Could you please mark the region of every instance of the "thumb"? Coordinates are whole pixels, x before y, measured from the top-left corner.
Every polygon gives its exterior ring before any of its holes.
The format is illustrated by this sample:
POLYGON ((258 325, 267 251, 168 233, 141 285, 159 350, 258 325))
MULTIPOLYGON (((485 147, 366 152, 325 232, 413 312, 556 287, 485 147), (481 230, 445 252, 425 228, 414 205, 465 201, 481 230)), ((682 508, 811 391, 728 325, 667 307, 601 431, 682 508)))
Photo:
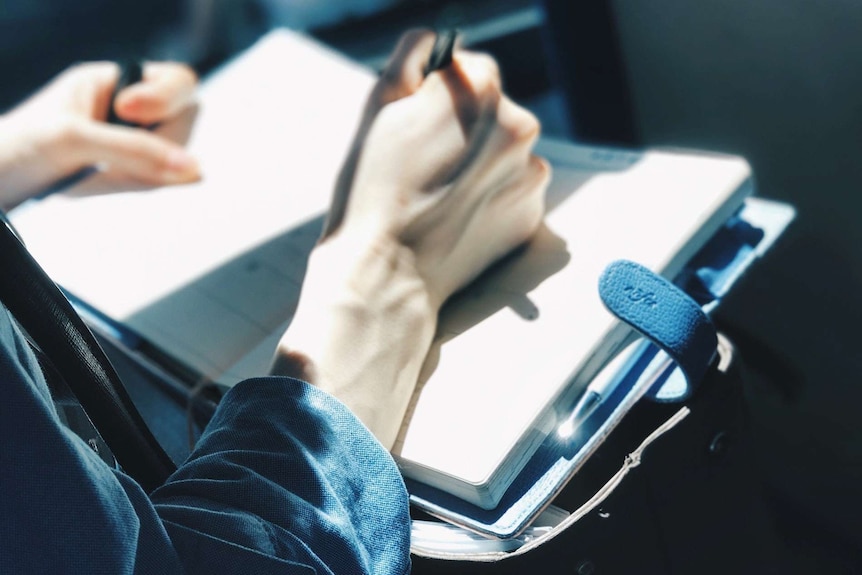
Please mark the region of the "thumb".
POLYGON ((149 185, 162 185, 186 183, 198 180, 200 176, 198 163, 184 148, 166 139, 141 129, 110 125, 99 122, 88 121, 80 124, 67 152, 74 161, 82 167, 102 163, 108 163, 107 171, 120 176, 149 185))
POLYGON ((331 235, 338 229, 345 215, 355 170, 367 135, 379 111, 386 105, 400 99, 411 95, 418 91, 424 79, 424 68, 433 48, 436 34, 426 29, 413 29, 403 34, 382 72, 380 78, 373 88, 367 101, 349 153, 338 175, 328 213, 322 232, 322 240, 331 235))
POLYGON ((163 121, 176 115, 193 102, 197 79, 194 71, 187 65, 169 62, 147 62, 143 69, 143 80, 120 91, 115 102, 115 109, 118 115, 128 121, 143 125, 148 125, 163 121))
POLYGON ((399 42, 383 70, 371 98, 377 106, 377 110, 387 104, 415 93, 421 85, 424 79, 424 69, 433 48, 435 40, 435 33, 426 29, 415 29, 407 32, 400 38, 399 42))

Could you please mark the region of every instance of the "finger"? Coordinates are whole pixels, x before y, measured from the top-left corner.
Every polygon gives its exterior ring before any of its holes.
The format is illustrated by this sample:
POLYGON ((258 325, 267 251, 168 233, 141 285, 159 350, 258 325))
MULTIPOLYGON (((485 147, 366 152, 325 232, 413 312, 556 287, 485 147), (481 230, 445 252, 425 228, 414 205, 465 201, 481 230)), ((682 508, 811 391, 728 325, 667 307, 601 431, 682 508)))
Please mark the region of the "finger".
POLYGON ((550 163, 540 156, 530 155, 525 166, 512 181, 498 191, 490 201, 492 206, 496 209, 507 209, 510 205, 523 201, 524 196, 537 196, 543 198, 552 176, 552 169, 550 163))
POLYGON ((380 109, 386 105, 413 94, 419 89, 423 81, 423 67, 429 56, 434 42, 434 35, 431 31, 423 29, 415 29, 409 31, 402 36, 366 103, 362 119, 355 135, 352 148, 339 173, 327 217, 322 230, 321 239, 325 239, 336 231, 343 220, 349 199, 353 179, 361 151, 368 133, 380 109))
MULTIPOLYGON (((492 213, 498 214, 494 219, 499 222, 506 221, 510 215, 515 215, 526 206, 531 215, 526 221, 533 221, 542 214, 544 203, 544 195, 551 178, 551 166, 545 159, 510 147, 496 152, 486 150, 485 157, 476 161, 475 165, 470 167, 458 182, 458 187, 453 191, 465 196, 474 195, 474 202, 487 202, 490 206, 492 213)), ((517 225, 512 230, 520 229, 517 225)))
POLYGON ((470 256, 475 273, 464 278, 462 284, 450 287, 451 291, 455 291, 473 279, 489 265, 531 238, 539 227, 545 212, 545 192, 550 176, 550 167, 544 159, 532 155, 526 169, 521 171, 518 177, 502 188, 492 197, 480 206, 466 219, 461 223, 463 229, 471 228, 473 233, 478 235, 470 256))
POLYGON ((499 69, 494 59, 484 54, 463 51, 455 54, 452 65, 428 77, 416 97, 427 100, 421 104, 431 124, 439 127, 438 131, 449 125, 460 131, 464 145, 455 163, 447 166, 434 181, 438 184, 448 181, 460 180, 465 186, 473 186, 480 180, 487 182, 491 178, 504 183, 505 175, 526 161, 527 153, 514 154, 510 146, 510 138, 507 131, 501 130, 498 119, 498 110, 504 98, 501 92, 499 69))
POLYGON ((517 104, 508 97, 503 96, 499 103, 497 111, 497 118, 500 129, 513 145, 526 149, 532 149, 541 134, 541 125, 537 117, 527 109, 517 104))
POLYGON ((176 144, 144 130, 110 125, 94 122, 83 122, 76 129, 73 137, 68 140, 69 145, 67 152, 80 166, 107 163, 109 172, 151 185, 163 185, 193 182, 201 178, 197 161, 186 151, 176 144))
POLYGON ((543 158, 534 155, 529 158, 526 168, 520 172, 519 177, 500 190, 489 201, 489 213, 495 222, 507 229, 508 239, 501 247, 501 251, 496 255, 501 255, 525 241, 535 232, 545 213, 545 193, 551 180, 552 172, 550 164, 543 158))
POLYGON ((424 67, 430 56, 435 40, 435 35, 432 31, 425 29, 413 29, 403 35, 383 70, 379 81, 375 89, 375 103, 380 107, 386 104, 415 93, 421 85, 424 79, 424 67))
MULTIPOLYGON (((532 152, 541 130, 541 126, 536 116, 504 95, 501 95, 496 108, 496 113, 486 138, 475 154, 474 167, 468 166, 464 175, 465 182, 480 179, 485 182, 494 180, 505 187, 511 180, 517 179, 524 166, 534 161, 532 152)), ((475 181, 472 185, 479 185, 475 181)))
POLYGON ((501 93, 492 110, 483 112, 483 115, 491 118, 483 120, 491 125, 483 132, 485 138, 482 144, 481 160, 500 163, 506 158, 510 164, 521 166, 529 159, 541 132, 541 125, 533 113, 518 105, 501 93))
POLYGON ((499 66, 493 58, 485 54, 466 51, 456 53, 451 69, 441 75, 449 90, 468 145, 460 170, 454 172, 454 177, 462 177, 467 181, 496 179, 501 185, 506 185, 510 177, 516 175, 518 169, 526 163, 541 132, 541 126, 535 115, 517 104, 502 93, 502 83, 499 66))
POLYGON ((165 120, 177 114, 190 104, 194 96, 197 80, 195 72, 186 64, 162 62, 147 62, 144 67, 142 81, 122 90, 116 98, 115 109, 117 115, 126 120, 143 125, 148 125, 165 120))
POLYGON ((488 54, 464 50, 456 50, 453 56, 453 63, 448 67, 438 72, 445 74, 457 74, 461 77, 464 84, 478 94, 490 90, 496 92, 502 92, 500 68, 496 60, 488 54))
POLYGON ((473 137, 480 136, 484 133, 481 129, 489 119, 489 115, 494 113, 502 94, 499 68, 495 60, 488 55, 464 51, 454 53, 452 65, 429 77, 425 83, 431 86, 435 84, 436 76, 442 80, 449 92, 465 135, 469 136, 471 132, 478 131, 473 137))
POLYGON ((109 103, 120 72, 119 67, 116 63, 108 61, 78 63, 68 68, 53 81, 52 85, 62 85, 66 87, 58 92, 63 101, 54 102, 53 105, 66 107, 70 102, 76 111, 86 116, 99 120, 104 120, 107 116, 109 103), (69 102, 70 94, 73 99, 69 102))

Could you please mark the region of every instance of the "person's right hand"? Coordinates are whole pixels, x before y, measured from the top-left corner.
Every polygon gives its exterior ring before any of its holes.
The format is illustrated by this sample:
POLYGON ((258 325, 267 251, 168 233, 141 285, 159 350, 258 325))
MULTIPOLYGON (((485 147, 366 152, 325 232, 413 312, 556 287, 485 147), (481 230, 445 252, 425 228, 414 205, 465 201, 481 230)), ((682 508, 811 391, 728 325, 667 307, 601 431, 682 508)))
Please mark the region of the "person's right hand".
POLYGON ((487 55, 458 51, 450 69, 434 73, 422 82, 421 69, 434 41, 431 33, 411 33, 398 49, 389 69, 373 94, 372 105, 384 101, 366 134, 349 193, 335 200, 344 203, 344 219, 327 230, 324 242, 335 236, 373 237, 377 241, 391 241, 408 248, 432 297, 438 305, 483 270, 490 263, 530 237, 543 215, 543 193, 550 173, 546 162, 530 153, 541 129, 535 117, 502 94, 497 64, 487 55))
POLYGON ((279 346, 274 371, 304 377, 345 402, 386 446, 391 448, 435 331, 437 314, 444 301, 496 260, 532 236, 543 215, 545 189, 549 180, 548 164, 531 153, 540 129, 535 117, 502 94, 498 67, 488 56, 457 50, 450 68, 422 77, 422 68, 434 43, 432 33, 412 33, 402 42, 388 72, 373 93, 358 139, 357 153, 344 166, 350 177, 341 177, 324 237, 312 254, 297 314, 279 346), (389 95, 378 108, 373 98, 389 95))

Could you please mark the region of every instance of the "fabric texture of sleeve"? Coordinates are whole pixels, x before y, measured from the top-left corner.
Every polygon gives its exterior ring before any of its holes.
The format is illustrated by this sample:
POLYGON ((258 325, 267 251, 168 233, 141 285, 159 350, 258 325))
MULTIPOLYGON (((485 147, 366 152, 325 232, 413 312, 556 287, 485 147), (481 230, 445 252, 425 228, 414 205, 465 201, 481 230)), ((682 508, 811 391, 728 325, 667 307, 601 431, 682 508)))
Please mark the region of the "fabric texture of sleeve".
POLYGON ((0 305, 0 384, 4 390, 0 404, 0 516, 0 573, 188 573, 347 573, 402 574, 410 571, 408 496, 391 456, 341 403, 304 382, 287 378, 261 378, 240 383, 226 395, 191 456, 164 485, 148 496, 131 478, 102 462, 86 443, 60 424, 38 367, 20 333, 0 305))
POLYGON ((343 405, 319 390, 299 380, 272 377, 242 381, 224 397, 217 412, 189 459, 152 497, 183 560, 203 566, 226 541, 288 561, 297 561, 314 567, 318 573, 405 573, 409 571, 409 511, 404 484, 389 454, 343 405))

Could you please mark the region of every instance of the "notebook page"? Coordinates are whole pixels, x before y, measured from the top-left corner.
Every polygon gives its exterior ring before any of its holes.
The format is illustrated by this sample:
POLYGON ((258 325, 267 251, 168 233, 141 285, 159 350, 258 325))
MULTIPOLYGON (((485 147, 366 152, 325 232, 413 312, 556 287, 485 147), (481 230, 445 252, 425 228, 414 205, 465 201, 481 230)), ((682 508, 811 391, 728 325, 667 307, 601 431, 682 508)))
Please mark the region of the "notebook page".
MULTIPOLYGON (((187 146, 201 163, 203 182, 153 190, 99 193, 115 184, 94 178, 77 189, 16 210, 12 218, 31 249, 52 277, 77 297, 122 322, 204 376, 225 381, 222 373, 291 318, 304 272, 307 253, 316 240, 338 169, 346 154, 374 77, 367 69, 297 33, 277 30, 264 37, 252 49, 209 77, 202 87, 187 146)), ((236 382, 241 376, 235 372, 228 378, 236 382)))

